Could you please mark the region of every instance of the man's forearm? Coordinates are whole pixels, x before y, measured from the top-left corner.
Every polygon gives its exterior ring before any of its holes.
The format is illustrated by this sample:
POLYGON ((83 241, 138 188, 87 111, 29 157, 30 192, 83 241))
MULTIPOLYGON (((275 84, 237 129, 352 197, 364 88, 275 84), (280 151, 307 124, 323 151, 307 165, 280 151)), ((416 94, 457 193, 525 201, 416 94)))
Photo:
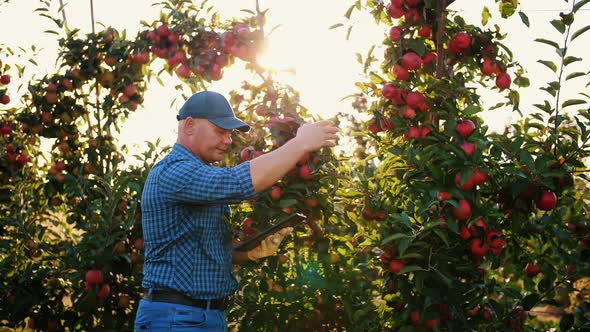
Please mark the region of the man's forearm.
POLYGON ((296 165, 296 163, 306 152, 305 148, 297 143, 295 139, 289 141, 284 145, 277 149, 254 159, 250 161, 250 172, 254 188, 257 193, 267 189, 279 180, 296 165))

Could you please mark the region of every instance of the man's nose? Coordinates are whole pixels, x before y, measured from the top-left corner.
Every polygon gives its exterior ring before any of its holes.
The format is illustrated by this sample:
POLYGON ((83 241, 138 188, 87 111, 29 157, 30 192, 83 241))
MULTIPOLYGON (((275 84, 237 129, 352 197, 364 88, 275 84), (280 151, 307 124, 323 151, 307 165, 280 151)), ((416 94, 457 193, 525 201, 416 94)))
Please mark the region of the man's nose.
POLYGON ((231 133, 230 133, 224 136, 224 143, 228 145, 229 145, 233 142, 232 141, 231 133))

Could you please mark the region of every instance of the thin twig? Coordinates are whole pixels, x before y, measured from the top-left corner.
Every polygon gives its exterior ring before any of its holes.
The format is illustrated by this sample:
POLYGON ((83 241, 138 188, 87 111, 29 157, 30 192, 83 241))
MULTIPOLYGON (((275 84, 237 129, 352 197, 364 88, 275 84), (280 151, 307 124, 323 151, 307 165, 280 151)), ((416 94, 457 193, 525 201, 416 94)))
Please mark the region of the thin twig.
MULTIPOLYGON (((447 10, 446 11, 447 4, 447 0, 442 0, 439 5, 440 5, 440 14, 437 20, 436 41, 436 72, 435 76, 438 81, 442 78, 445 69, 444 60, 444 55, 443 44, 442 40, 444 35, 445 29, 445 25, 447 10)), ((439 120, 438 115, 432 118, 432 122, 435 128, 439 128, 439 120)))
POLYGON ((67 27, 67 22, 65 10, 63 2, 63 0, 59 0, 60 4, 60 6, 64 22, 64 26, 65 24, 67 27))
MULTIPOLYGON (((565 56, 567 52, 568 39, 570 32, 572 24, 569 24, 566 32, 564 44, 563 51, 561 55, 561 63, 560 70, 558 78, 558 81, 560 85, 557 91, 555 109, 555 115, 554 132, 555 138, 554 153, 554 157, 557 159, 559 137, 558 132, 558 125, 559 105, 562 77, 564 70, 565 65, 564 62, 565 56)), ((575 9, 576 0, 574 0, 572 5, 575 9)), ((573 8, 572 13, 573 15, 573 8)))

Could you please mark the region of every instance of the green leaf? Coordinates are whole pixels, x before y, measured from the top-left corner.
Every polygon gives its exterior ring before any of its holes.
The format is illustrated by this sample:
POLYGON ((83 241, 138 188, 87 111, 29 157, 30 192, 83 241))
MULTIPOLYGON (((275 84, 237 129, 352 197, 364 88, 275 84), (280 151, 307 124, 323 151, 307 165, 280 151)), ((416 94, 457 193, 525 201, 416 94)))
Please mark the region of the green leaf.
POLYGON ((530 27, 530 24, 528 16, 523 12, 521 11, 519 11, 519 15, 521 19, 522 22, 528 27, 530 27))
POLYGON ((391 235, 382 240, 381 245, 384 245, 390 242, 398 240, 404 238, 411 238, 411 236, 409 236, 403 233, 398 233, 391 235))
POLYGON ((583 0, 579 2, 574 5, 573 10, 574 13, 578 11, 581 7, 585 5, 589 2, 590 2, 590 0, 583 0))
POLYGON ((488 22, 491 17, 491 15, 488 7, 486 6, 485 5, 482 11, 482 22, 481 20, 482 26, 488 25, 487 24, 488 22))
POLYGON ((585 104, 587 103, 586 101, 579 99, 569 99, 571 100, 567 100, 562 104, 562 108, 568 107, 569 106, 585 104))
POLYGON ((536 61, 546 66, 552 70, 553 72, 557 72, 557 67, 555 63, 551 61, 543 60, 538 60, 536 61))
POLYGON ((534 293, 528 295, 523 299, 523 303, 522 303, 524 310, 530 310, 539 300, 539 294, 534 293))
POLYGON ((397 274, 403 274, 416 271, 424 271, 426 270, 421 267, 416 265, 407 265, 397 274))
POLYGON ((439 229, 433 229, 434 233, 440 237, 438 238, 441 238, 445 244, 448 249, 450 247, 446 234, 439 229))
POLYGON ((534 163, 534 162, 530 154, 527 150, 521 149, 519 154, 520 160, 522 163, 531 168, 533 167, 534 163))
POLYGON ((373 72, 371 72, 370 75, 370 79, 372 83, 376 84, 380 84, 384 82, 385 80, 375 73, 373 72))
POLYGON ((567 56, 563 61, 564 65, 566 66, 570 64, 571 63, 578 61, 582 61, 584 59, 580 58, 571 56, 567 56))
POLYGON ((513 3, 505 2, 501 1, 499 5, 499 9, 502 18, 507 18, 513 15, 516 10, 516 9, 513 3))
POLYGON ((581 72, 576 72, 572 73, 569 73, 571 74, 567 75, 565 80, 567 80, 583 76, 585 76, 588 74, 581 72))
POLYGON ((559 329, 564 332, 569 330, 572 328, 575 321, 575 318, 573 314, 564 314, 559 324, 559 329))
POLYGON ((467 107, 461 113, 467 116, 469 116, 480 112, 481 110, 481 108, 475 105, 471 105, 467 107))
POLYGON ((347 19, 350 19, 351 14, 355 7, 355 5, 352 5, 346 12, 344 15, 347 19))
POLYGON ((560 49, 560 47, 556 42, 549 40, 541 38, 537 38, 537 39, 533 40, 540 43, 543 43, 552 46, 557 49, 560 49))
POLYGON ((580 29, 573 33, 571 37, 571 41, 572 41, 585 32, 589 30, 590 30, 590 25, 589 25, 580 29))
POLYGON ((279 205, 281 207, 289 207, 297 204, 298 202, 298 200, 296 199, 283 199, 285 200, 280 200, 279 205))
POLYGON ((566 29, 564 22, 561 20, 552 20, 551 23, 559 32, 563 34, 565 31, 565 27, 566 29))
POLYGON ((521 87, 529 87, 530 85, 530 81, 528 78, 521 76, 517 76, 514 80, 513 82, 518 86, 521 87))
POLYGON ((426 52, 426 47, 423 41, 418 39, 411 39, 406 43, 407 47, 411 49, 416 53, 421 56, 425 54, 426 52))

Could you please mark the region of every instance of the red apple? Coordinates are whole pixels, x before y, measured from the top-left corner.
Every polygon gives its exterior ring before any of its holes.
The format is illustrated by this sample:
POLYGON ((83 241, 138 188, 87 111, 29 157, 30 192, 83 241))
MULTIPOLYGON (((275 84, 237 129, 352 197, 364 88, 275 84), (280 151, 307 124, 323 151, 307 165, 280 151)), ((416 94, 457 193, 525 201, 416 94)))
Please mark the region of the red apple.
POLYGON ((279 200, 281 197, 281 188, 277 186, 273 186, 271 189, 270 195, 273 200, 279 200))
POLYGON ((414 8, 409 8, 404 14, 404 18, 406 22, 411 24, 416 23, 420 20, 420 13, 414 8))
POLYGON ((541 271, 538 265, 537 265, 533 263, 527 263, 527 265, 525 267, 525 272, 527 275, 527 276, 532 278, 533 277, 540 273, 541 271))
POLYGON ((87 284, 91 286, 94 285, 102 283, 104 279, 102 271, 98 270, 89 270, 86 274, 85 276, 85 280, 87 284))
POLYGON ((397 64, 394 64, 391 68, 391 73, 399 80, 406 80, 409 76, 409 71, 405 68, 404 67, 397 64))
POLYGON ((422 58, 418 55, 415 53, 410 51, 404 54, 401 59, 402 65, 402 66, 408 70, 414 70, 419 69, 422 65, 422 58))
POLYGON ((304 179, 309 179, 313 178, 313 175, 309 166, 310 165, 305 164, 301 166, 299 170, 299 176, 304 179))
POLYGON ((484 171, 482 171, 478 168, 475 168, 473 172, 471 178, 471 179, 475 185, 479 185, 483 184, 487 181, 488 177, 488 173, 484 171))
POLYGON ((11 80, 10 81, 10 76, 8 75, 4 75, 0 76, 0 83, 4 85, 5 85, 9 84, 11 80))
POLYGON ((466 182, 462 184, 461 181, 461 174, 462 173, 458 172, 455 177, 455 182, 458 188, 459 187, 461 190, 466 191, 467 191, 473 188, 475 185, 473 178, 473 176, 469 177, 466 182))
POLYGON ((99 290, 97 292, 97 297, 102 298, 106 298, 110 293, 110 286, 107 284, 103 284, 99 290))
POLYGON ((404 10, 400 6, 396 6, 391 3, 386 6, 387 14, 388 12, 389 16, 395 19, 401 18, 404 14, 404 10))
POLYGON ((551 191, 543 191, 537 203, 538 208, 546 211, 551 210, 556 206, 557 198, 555 194, 551 191))
POLYGON ((463 151, 467 156, 471 156, 474 152, 476 150, 476 146, 474 143, 468 142, 463 142, 465 143, 461 143, 460 146, 463 151))
POLYGON ((413 108, 418 108, 421 104, 425 102, 425 99, 423 94, 417 91, 411 91, 413 92, 409 92, 406 96, 406 101, 407 105, 413 108))
POLYGON ((390 40, 395 41, 399 41, 403 32, 403 31, 400 27, 394 26, 389 31, 389 36, 390 40))
POLYGON ((443 191, 442 191, 438 193, 438 195, 441 201, 445 201, 451 199, 452 197, 452 196, 449 192, 443 191))
POLYGON ((370 131, 373 133, 377 133, 382 131, 382 130, 376 122, 372 122, 374 123, 369 124, 368 129, 370 131))
POLYGON ((511 78, 509 74, 507 73, 502 73, 498 75, 496 79, 496 86, 501 90, 508 88, 511 84, 511 78))
POLYGON ((470 203, 466 200, 462 199, 458 201, 459 208, 457 208, 453 207, 452 210, 455 216, 460 220, 467 220, 471 215, 472 211, 470 203))
POLYGON ((190 69, 186 64, 182 64, 176 71, 178 76, 183 78, 187 79, 191 76, 191 72, 192 73, 190 69))
POLYGON ((421 325, 421 321, 420 312, 417 310, 412 310, 411 313, 410 317, 412 322, 414 326, 419 326, 421 325))
POLYGON ((157 35, 161 37, 165 37, 168 36, 169 32, 168 26, 165 24, 161 24, 163 25, 158 26, 156 30, 157 35))
POLYGON ((455 129, 460 136, 464 137, 468 137, 475 130, 475 126, 473 122, 470 120, 462 120, 457 123, 457 124, 455 129))
POLYGON ((418 35, 423 38, 429 38, 431 37, 432 29, 430 25, 426 25, 418 30, 418 35))
POLYGON ((409 119, 413 119, 416 115, 416 113, 414 109, 408 106, 406 106, 404 110, 403 117, 409 119))
POLYGON ((428 135, 431 131, 432 130, 428 127, 424 126, 420 126, 419 131, 420 129, 420 138, 422 138, 428 135))
POLYGON ((240 157, 242 161, 246 161, 251 159, 252 155, 252 154, 255 150, 254 147, 250 146, 246 146, 248 147, 243 148, 240 153, 240 157))
POLYGON ((471 237, 471 233, 467 227, 466 225, 462 225, 460 229, 460 237, 464 240, 466 240, 470 238, 471 237))
POLYGON ((478 257, 482 257, 486 255, 489 249, 488 245, 483 243, 481 239, 477 238, 472 240, 471 245, 471 253, 476 256, 478 257))
POLYGON ((460 32, 452 39, 456 41, 457 45, 458 48, 463 49, 467 49, 471 44, 471 39, 470 35, 464 32, 460 32))
POLYGON ((399 88, 394 85, 390 83, 386 83, 382 89, 382 96, 387 99, 393 99, 397 90, 399 90, 399 88))
POLYGON ((0 103, 5 104, 6 104, 10 103, 10 99, 9 95, 5 94, 0 98, 0 103))
POLYGON ((134 247, 139 250, 142 250, 144 247, 144 241, 143 237, 140 237, 134 240, 134 247))
POLYGON ((395 274, 397 274, 404 268, 405 264, 400 260, 394 259, 395 260, 391 260, 389 264, 389 269, 395 274))
POLYGON ((423 66, 425 67, 427 66, 432 62, 436 60, 436 54, 432 53, 433 52, 429 52, 425 54, 422 57, 423 66))
POLYGON ((407 132, 404 134, 404 138, 409 141, 410 140, 413 138, 414 139, 419 139, 420 137, 420 131, 418 127, 412 127, 409 127, 407 132))

